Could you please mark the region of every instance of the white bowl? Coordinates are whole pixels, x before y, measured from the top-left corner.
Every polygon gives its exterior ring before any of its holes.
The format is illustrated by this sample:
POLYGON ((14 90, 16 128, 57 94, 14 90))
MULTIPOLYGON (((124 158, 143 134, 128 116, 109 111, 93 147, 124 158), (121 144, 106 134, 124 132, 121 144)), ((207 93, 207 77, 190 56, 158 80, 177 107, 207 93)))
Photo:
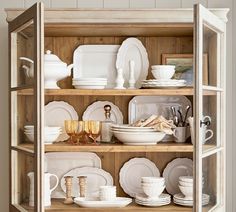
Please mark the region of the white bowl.
MULTIPOLYGON (((57 140, 57 139, 61 133, 62 132, 57 132, 59 133, 45 133, 44 136, 44 143, 46 143, 50 144, 57 140)), ((26 137, 30 140, 28 141, 34 142, 34 133, 25 133, 26 137)))
POLYGON ((193 186, 189 187, 188 185, 188 187, 179 185, 179 188, 182 193, 186 198, 191 198, 189 199, 193 198, 193 186))
POLYGON ((156 66, 152 66, 152 70, 151 71, 155 79, 162 80, 167 80, 172 78, 175 72, 175 66, 167 65, 154 65, 156 66))
POLYGON ((143 132, 126 132, 112 131, 114 135, 117 139, 125 144, 129 144, 133 145, 142 144, 148 143, 155 144, 160 141, 165 137, 165 133, 161 132, 146 132, 144 137, 143 133, 144 134, 143 132))
POLYGON ((165 182, 165 178, 163 177, 142 177, 141 179, 142 183, 164 183, 165 182))
POLYGON ((180 176, 179 178, 179 182, 180 181, 186 182, 193 183, 193 176, 180 176))
POLYGON ((179 185, 181 186, 188 187, 193 187, 193 183, 181 181, 179 181, 179 185))
POLYGON ((144 192, 147 196, 152 198, 153 197, 159 197, 162 192, 164 191, 165 187, 166 186, 158 187, 143 187, 142 185, 142 188, 144 192))

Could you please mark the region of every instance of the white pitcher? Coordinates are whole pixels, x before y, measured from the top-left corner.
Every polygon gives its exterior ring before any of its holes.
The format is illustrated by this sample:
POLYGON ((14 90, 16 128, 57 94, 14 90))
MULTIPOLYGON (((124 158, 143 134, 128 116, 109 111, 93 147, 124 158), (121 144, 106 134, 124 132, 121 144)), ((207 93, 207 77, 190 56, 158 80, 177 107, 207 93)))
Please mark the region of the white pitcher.
MULTIPOLYGON (((44 173, 44 206, 50 206, 51 204, 51 194, 53 190, 55 190, 58 185, 59 181, 58 177, 56 175, 48 173, 44 173), (50 188, 50 179, 51 177, 55 177, 56 179, 56 185, 52 188, 50 188)), ((30 189, 29 202, 29 206, 34 206, 34 172, 30 172, 29 174, 28 172, 28 176, 30 180, 30 189)))

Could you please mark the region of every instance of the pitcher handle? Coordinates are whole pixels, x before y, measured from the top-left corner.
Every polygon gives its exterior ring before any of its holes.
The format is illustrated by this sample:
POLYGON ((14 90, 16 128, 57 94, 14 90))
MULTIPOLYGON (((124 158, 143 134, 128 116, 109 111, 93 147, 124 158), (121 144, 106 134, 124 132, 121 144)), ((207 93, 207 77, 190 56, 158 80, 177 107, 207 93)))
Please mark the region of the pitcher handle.
POLYGON ((50 190, 51 193, 54 189, 55 190, 59 183, 59 179, 55 174, 51 174, 50 177, 51 179, 51 177, 55 177, 56 179, 56 185, 52 188, 50 190))
POLYGON ((208 129, 207 131, 206 129, 205 135, 207 135, 207 133, 210 133, 210 136, 206 138, 205 137, 205 142, 209 140, 213 137, 214 134, 212 130, 208 129))

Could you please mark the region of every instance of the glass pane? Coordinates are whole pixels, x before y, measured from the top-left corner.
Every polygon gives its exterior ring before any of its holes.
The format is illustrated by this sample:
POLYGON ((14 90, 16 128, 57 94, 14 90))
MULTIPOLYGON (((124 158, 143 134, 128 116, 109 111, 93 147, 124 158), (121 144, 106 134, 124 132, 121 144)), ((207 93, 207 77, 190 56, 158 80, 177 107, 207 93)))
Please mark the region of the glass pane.
POLYGON ((204 52, 203 61, 203 69, 202 75, 203 85, 220 87, 219 83, 217 82, 219 79, 219 75, 217 76, 218 69, 220 61, 217 56, 218 56, 218 52, 220 47, 219 42, 220 41, 219 37, 219 33, 216 32, 210 28, 206 25, 204 25, 203 30, 203 54, 204 52))
POLYGON ((221 97, 220 92, 219 92, 214 95, 210 96, 203 96, 203 112, 202 121, 204 121, 204 124, 202 124, 202 135, 203 151, 208 150, 210 149, 208 148, 213 148, 220 145, 221 143, 221 130, 223 126, 221 126, 222 122, 221 121, 221 116, 222 110, 220 104, 221 97))
MULTIPOLYGON (((28 175, 29 173, 34 171, 34 158, 28 155, 12 150, 11 154, 12 172, 12 176, 11 181, 12 187, 11 194, 12 200, 11 204, 19 205, 25 208, 26 209, 27 208, 32 210, 33 206, 29 207, 29 203, 30 197, 33 193, 30 194, 30 190, 32 191, 32 189, 30 189, 31 185, 32 181, 28 175)), ((31 200, 31 204, 32 206, 32 202, 31 200)))
POLYGON ((12 74, 11 81, 11 87, 28 86, 33 84, 34 73, 34 41, 35 43, 34 34, 34 25, 33 21, 30 21, 19 29, 18 29, 14 32, 11 33, 11 76, 12 74))
POLYGON ((11 92, 11 144, 12 146, 16 146, 24 144, 27 144, 27 149, 30 145, 30 149, 33 149, 34 147, 33 143, 35 139, 34 138, 34 120, 35 116, 34 109, 35 111, 34 104, 34 96, 32 95, 27 96, 25 95, 21 95, 21 91, 15 91, 11 92))
POLYGON ((203 208, 203 212, 207 212, 208 211, 213 207, 221 203, 219 201, 222 199, 220 195, 223 195, 223 192, 219 190, 222 183, 221 175, 220 171, 221 165, 221 152, 214 154, 203 159, 203 170, 202 168, 203 174, 203 191, 202 189, 203 195, 203 205, 205 205, 203 208), (209 202, 208 204, 208 200, 209 198, 209 202))

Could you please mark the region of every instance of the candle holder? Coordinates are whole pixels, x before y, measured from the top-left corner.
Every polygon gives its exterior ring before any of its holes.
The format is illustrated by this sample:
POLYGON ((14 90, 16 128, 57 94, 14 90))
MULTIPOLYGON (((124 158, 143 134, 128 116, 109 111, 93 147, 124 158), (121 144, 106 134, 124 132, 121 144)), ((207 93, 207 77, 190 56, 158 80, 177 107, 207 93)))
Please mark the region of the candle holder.
POLYGON ((86 185, 87 181, 86 183, 87 176, 78 176, 79 181, 80 193, 80 197, 85 197, 86 189, 86 185))
POLYGON ((64 204, 73 204, 72 191, 72 182, 73 176, 67 176, 63 177, 65 178, 66 194, 66 199, 64 200, 64 204))

